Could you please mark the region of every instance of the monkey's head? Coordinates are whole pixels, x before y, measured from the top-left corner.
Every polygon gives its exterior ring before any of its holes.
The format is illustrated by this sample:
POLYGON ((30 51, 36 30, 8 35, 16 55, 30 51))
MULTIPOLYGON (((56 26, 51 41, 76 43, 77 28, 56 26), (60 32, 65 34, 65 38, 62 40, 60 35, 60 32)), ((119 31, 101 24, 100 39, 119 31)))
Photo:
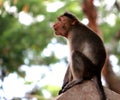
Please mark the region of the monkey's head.
POLYGON ((75 16, 67 12, 66 12, 57 18, 57 22, 53 25, 53 29, 54 29, 56 35, 60 35, 66 37, 67 39, 69 31, 71 30, 73 26, 79 23, 79 22, 75 16))

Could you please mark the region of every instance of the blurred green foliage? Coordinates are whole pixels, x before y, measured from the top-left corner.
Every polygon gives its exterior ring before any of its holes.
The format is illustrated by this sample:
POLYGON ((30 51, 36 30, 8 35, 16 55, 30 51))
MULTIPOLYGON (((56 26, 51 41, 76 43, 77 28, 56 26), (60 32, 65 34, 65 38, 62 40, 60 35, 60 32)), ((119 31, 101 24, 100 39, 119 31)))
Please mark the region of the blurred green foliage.
POLYGON ((43 87, 46 89, 51 93, 52 97, 56 97, 58 94, 58 90, 60 90, 60 87, 58 86, 47 85, 43 87))
MULTIPOLYGON (((48 65, 55 62, 59 61, 58 57, 57 59, 54 53, 49 57, 41 56, 41 54, 44 49, 51 41, 52 38, 54 38, 54 36, 52 28, 52 23, 56 21, 56 17, 62 13, 63 13, 64 9, 67 11, 70 11, 75 13, 82 18, 83 14, 82 15, 82 11, 80 11, 79 3, 77 2, 70 3, 73 1, 71 0, 62 2, 66 5, 61 8, 56 11, 58 12, 48 12, 47 9, 47 5, 56 1, 52 0, 46 1, 38 0, 4 0, 6 1, 1 1, 2 5, 1 3, 0 26, 0 65, 8 70, 8 72, 12 72, 15 71, 19 72, 18 68, 19 70, 20 65, 25 64, 31 65, 32 64, 37 64, 41 65, 44 64, 48 65), (19 20, 28 21, 30 20, 25 18, 27 16, 23 16, 21 20, 20 18, 20 14, 23 13, 23 12, 31 17, 32 17, 33 20, 34 21, 29 24, 26 25, 22 22, 19 20), (42 21, 38 21, 34 20, 39 16, 40 17, 41 16, 43 17, 42 21), (25 62, 25 59, 29 60, 28 61, 28 63, 25 62)), ((62 40, 64 44, 65 42, 63 39, 59 38, 58 37, 58 41, 62 43, 62 40)))

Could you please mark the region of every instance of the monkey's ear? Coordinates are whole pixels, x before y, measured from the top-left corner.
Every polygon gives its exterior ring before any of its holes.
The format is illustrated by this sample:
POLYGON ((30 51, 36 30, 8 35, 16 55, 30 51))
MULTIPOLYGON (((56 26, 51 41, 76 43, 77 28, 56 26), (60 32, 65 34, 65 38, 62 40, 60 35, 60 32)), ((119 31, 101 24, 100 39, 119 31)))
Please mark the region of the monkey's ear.
POLYGON ((76 25, 78 22, 76 19, 72 22, 72 25, 76 25))

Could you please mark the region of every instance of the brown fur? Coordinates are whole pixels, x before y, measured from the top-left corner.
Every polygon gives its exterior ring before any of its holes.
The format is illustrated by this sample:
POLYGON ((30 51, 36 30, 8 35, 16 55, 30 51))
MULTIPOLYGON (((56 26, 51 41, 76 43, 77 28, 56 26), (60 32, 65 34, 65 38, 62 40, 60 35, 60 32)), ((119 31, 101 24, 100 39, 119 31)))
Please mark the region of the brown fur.
POLYGON ((78 21, 78 19, 73 15, 69 13, 64 13, 64 14, 59 17, 58 16, 58 21, 55 23, 53 27, 56 35, 59 35, 64 37, 67 38, 70 50, 70 60, 69 65, 67 71, 65 75, 64 82, 61 90, 60 93, 62 93, 66 91, 73 86, 77 84, 79 84, 86 80, 89 80, 95 77, 96 78, 98 90, 100 91, 100 96, 101 100, 106 100, 106 97, 102 86, 101 79, 101 71, 104 65, 106 57, 106 54, 104 46, 102 41, 98 35, 89 28, 78 21))

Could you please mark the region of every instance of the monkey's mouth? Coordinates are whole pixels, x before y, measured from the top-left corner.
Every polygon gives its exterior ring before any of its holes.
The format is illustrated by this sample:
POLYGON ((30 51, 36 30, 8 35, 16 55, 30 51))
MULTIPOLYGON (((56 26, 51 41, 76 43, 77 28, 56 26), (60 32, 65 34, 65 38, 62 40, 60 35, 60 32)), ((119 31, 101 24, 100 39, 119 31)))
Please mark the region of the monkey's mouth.
POLYGON ((53 27, 53 29, 55 33, 56 35, 57 33, 57 29, 53 27))
POLYGON ((57 35, 59 35, 58 32, 55 31, 53 32, 57 35))
POLYGON ((60 35, 58 31, 54 30, 54 34, 56 35, 60 35))

